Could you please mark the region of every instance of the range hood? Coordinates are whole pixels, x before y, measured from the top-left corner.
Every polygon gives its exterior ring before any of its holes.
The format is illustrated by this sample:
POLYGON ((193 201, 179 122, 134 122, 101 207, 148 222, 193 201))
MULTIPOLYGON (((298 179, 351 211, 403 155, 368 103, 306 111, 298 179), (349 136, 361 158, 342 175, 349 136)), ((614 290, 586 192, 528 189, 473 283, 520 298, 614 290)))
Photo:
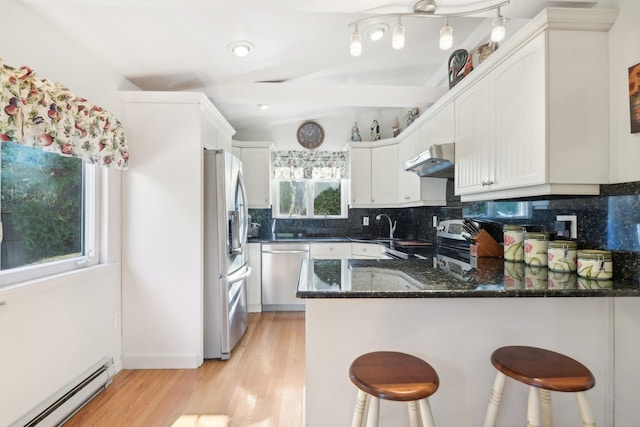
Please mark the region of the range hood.
POLYGON ((454 178, 454 162, 455 156, 454 143, 433 145, 427 150, 413 158, 403 162, 403 166, 406 171, 412 171, 423 177, 454 178))

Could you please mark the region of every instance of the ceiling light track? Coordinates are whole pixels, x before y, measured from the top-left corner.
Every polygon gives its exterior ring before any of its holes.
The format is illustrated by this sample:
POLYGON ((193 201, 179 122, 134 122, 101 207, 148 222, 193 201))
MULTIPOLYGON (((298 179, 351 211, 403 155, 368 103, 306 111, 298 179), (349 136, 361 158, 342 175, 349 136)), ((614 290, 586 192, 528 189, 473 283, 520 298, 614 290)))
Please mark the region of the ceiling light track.
POLYGON ((392 47, 395 49, 401 49, 405 43, 405 29, 400 20, 406 17, 431 18, 445 18, 444 26, 441 28, 439 44, 441 49, 446 50, 451 48, 453 44, 453 29, 448 22, 448 17, 459 17, 475 15, 494 10, 497 10, 497 16, 493 21, 492 25, 491 40, 495 42, 503 40, 506 34, 505 27, 505 19, 500 12, 500 8, 510 4, 510 0, 506 0, 495 4, 479 8, 464 10, 458 12, 442 13, 438 12, 435 0, 418 0, 414 5, 413 12, 407 13, 393 13, 368 16, 348 24, 348 27, 353 27, 354 31, 351 35, 350 51, 352 56, 359 56, 362 52, 362 40, 358 28, 359 25, 372 21, 378 21, 386 19, 397 18, 397 23, 393 29, 393 34, 392 47))

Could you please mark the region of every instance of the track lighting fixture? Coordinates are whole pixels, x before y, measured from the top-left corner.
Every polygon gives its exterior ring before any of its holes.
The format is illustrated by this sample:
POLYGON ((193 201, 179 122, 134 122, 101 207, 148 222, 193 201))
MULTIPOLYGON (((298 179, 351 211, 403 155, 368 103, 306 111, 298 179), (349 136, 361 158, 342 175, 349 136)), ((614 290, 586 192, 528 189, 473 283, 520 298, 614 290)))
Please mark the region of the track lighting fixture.
POLYGON ((505 24, 506 22, 505 18, 500 14, 500 6, 497 9, 497 17, 493 21, 492 26, 491 37, 491 41, 496 42, 500 42, 505 38, 506 32, 505 24))
POLYGON ((358 26, 356 23, 354 30, 354 31, 351 35, 350 50, 350 54, 353 56, 358 56, 361 54, 362 50, 362 41, 361 36, 358 31, 358 26))
POLYGON ((445 16, 445 22, 444 26, 440 29, 439 47, 443 50, 447 50, 451 48, 453 44, 453 28, 448 25, 448 16, 445 16))
POLYGON ((398 21, 397 25, 393 28, 392 45, 393 49, 402 49, 405 44, 405 29, 401 22, 401 18, 402 17, 398 16, 398 21))
MULTIPOLYGON (((362 39, 358 29, 358 25, 366 22, 375 21, 379 22, 384 19, 391 18, 397 18, 397 24, 393 27, 392 38, 392 47, 395 49, 402 49, 405 44, 405 28, 400 20, 404 17, 417 17, 421 18, 430 17, 445 17, 445 23, 440 32, 439 45, 441 49, 446 50, 451 48, 453 44, 453 28, 449 25, 448 18, 452 16, 467 16, 474 15, 493 10, 497 10, 497 16, 492 22, 491 41, 495 42, 503 40, 505 36, 505 19, 500 12, 500 8, 509 4, 511 0, 504 0, 498 3, 485 7, 474 9, 464 9, 458 12, 444 13, 437 13, 437 7, 436 0, 418 0, 413 7, 413 11, 409 13, 400 13, 369 16, 353 22, 348 25, 355 28, 351 36, 350 52, 352 56, 359 56, 362 52, 362 39)), ((373 34, 372 29, 367 34, 368 38, 373 34)))

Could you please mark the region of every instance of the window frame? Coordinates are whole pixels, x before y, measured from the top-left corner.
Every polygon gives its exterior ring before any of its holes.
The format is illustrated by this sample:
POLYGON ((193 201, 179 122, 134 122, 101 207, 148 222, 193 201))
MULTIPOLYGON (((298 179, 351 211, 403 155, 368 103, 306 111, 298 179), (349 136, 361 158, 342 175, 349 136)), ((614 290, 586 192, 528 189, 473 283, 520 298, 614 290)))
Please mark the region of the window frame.
POLYGON ((285 219, 343 219, 348 218, 348 197, 347 193, 348 185, 348 180, 345 178, 329 180, 324 179, 302 178, 292 179, 271 179, 271 187, 273 204, 272 205, 272 218, 285 219), (305 189, 307 196, 307 215, 297 214, 283 214, 279 212, 280 202, 280 182, 305 181, 305 189), (340 194, 341 198, 340 203, 341 213, 338 215, 316 215, 314 211, 314 184, 322 182, 340 182, 340 194))
POLYGON ((103 180, 100 167, 80 159, 83 163, 83 234, 82 255, 61 260, 14 268, 9 270, 0 271, 0 290, 34 281, 37 281, 99 264, 100 258, 100 203, 102 192, 101 184, 103 180))

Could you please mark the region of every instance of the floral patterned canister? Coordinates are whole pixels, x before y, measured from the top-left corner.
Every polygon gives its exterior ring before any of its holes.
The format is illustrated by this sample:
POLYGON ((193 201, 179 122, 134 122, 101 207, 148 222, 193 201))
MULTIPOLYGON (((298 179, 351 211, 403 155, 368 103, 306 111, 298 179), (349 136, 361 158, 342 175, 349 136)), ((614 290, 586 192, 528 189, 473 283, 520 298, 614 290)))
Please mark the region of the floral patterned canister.
POLYGON ((550 269, 548 277, 548 289, 578 289, 577 276, 575 272, 569 272, 551 271, 550 269))
POLYGON ((520 225, 504 225, 503 227, 504 261, 522 262, 524 258, 524 251, 523 246, 525 227, 520 225))
POLYGON ((509 290, 520 289, 524 289, 524 283, 525 279, 524 270, 524 264, 520 262, 506 261, 504 263, 504 283, 505 289, 509 290))
POLYGON ((547 254, 549 241, 549 233, 543 232, 524 232, 524 260, 525 264, 535 266, 547 266, 548 256, 547 254))
POLYGON ((577 272, 578 276, 588 279, 603 280, 610 280, 613 276, 613 270, 612 255, 610 251, 596 250, 582 250, 577 252, 577 272))
POLYGON ((563 272, 575 272, 577 264, 577 245, 575 241, 559 240, 554 241, 550 241, 548 245, 548 266, 549 270, 563 272))
POLYGON ((546 290, 548 287, 548 270, 546 267, 534 265, 526 265, 524 269, 525 277, 525 289, 542 290, 546 290))

